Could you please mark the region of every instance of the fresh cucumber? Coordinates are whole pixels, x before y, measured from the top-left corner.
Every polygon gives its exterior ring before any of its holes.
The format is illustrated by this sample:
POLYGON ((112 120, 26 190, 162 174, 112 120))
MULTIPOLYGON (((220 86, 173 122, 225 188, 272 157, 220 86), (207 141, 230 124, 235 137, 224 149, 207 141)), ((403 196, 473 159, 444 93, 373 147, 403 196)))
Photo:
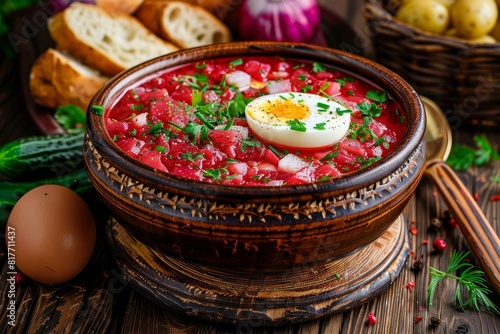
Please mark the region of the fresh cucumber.
POLYGON ((10 212, 18 200, 26 193, 35 187, 47 184, 55 184, 64 186, 74 191, 83 197, 93 191, 94 189, 84 168, 80 168, 71 172, 59 177, 50 178, 37 180, 29 182, 11 181, 0 181, 0 228, 4 228, 10 213, 10 212))
POLYGON ((1 173, 15 180, 30 180, 54 177, 64 174, 83 166, 82 143, 83 145, 84 130, 74 133, 27 137, 18 139, 8 143, 0 147, 0 173, 1 173))

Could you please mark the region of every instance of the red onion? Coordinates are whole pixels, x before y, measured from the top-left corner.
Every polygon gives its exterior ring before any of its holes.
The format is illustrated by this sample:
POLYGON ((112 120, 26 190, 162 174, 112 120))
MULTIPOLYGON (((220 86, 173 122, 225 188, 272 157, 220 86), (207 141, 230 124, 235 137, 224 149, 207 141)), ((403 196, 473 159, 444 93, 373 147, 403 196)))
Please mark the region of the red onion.
POLYGON ((319 23, 319 6, 316 0, 245 0, 241 6, 238 24, 240 38, 244 40, 258 40, 300 42, 310 43, 315 38, 318 33, 319 23))

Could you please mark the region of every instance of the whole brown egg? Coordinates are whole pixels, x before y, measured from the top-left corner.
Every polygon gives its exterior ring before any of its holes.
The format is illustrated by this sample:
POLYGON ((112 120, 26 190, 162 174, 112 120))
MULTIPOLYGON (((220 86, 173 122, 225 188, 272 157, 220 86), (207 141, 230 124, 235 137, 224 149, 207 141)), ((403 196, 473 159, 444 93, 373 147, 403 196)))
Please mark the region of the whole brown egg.
POLYGON ((77 276, 84 268, 92 256, 96 240, 96 229, 93 215, 85 201, 76 193, 68 188, 57 185, 42 185, 31 190, 21 197, 12 210, 7 222, 8 242, 15 254, 15 264, 20 271, 30 278, 41 283, 53 284, 65 282, 77 276))

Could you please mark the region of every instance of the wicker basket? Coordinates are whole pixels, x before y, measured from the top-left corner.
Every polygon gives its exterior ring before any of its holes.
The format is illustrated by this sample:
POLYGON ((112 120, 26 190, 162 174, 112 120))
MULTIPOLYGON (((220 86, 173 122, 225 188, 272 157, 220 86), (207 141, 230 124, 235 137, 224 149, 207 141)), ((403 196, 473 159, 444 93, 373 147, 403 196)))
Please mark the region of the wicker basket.
POLYGON ((399 6, 399 0, 365 0, 364 13, 367 25, 366 30, 370 32, 375 60, 398 73, 412 85, 418 93, 434 100, 444 111, 452 128, 457 128, 463 125, 471 125, 477 127, 495 127, 500 125, 500 43, 490 44, 471 44, 459 39, 440 36, 427 33, 404 24, 393 17, 399 6))

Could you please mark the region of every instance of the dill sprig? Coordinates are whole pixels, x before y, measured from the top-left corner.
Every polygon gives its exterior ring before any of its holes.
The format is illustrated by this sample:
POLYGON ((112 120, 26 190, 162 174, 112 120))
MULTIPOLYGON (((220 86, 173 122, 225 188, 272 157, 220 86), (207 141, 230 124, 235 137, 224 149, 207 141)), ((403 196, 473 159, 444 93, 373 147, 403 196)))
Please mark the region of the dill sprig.
POLYGON ((466 307, 470 307, 479 312, 481 305, 499 315, 500 315, 500 308, 491 301, 487 295, 491 292, 487 287, 484 272, 475 268, 472 264, 463 262, 465 258, 469 255, 469 251, 460 253, 454 252, 451 257, 449 265, 445 272, 439 270, 432 267, 428 268, 431 278, 427 291, 428 298, 427 302, 429 307, 431 306, 437 284, 443 278, 449 278, 458 281, 455 291, 456 304, 464 311, 466 307), (468 297, 464 300, 462 296, 461 289, 462 285, 468 291, 468 297), (459 276, 450 274, 462 269, 459 276))

